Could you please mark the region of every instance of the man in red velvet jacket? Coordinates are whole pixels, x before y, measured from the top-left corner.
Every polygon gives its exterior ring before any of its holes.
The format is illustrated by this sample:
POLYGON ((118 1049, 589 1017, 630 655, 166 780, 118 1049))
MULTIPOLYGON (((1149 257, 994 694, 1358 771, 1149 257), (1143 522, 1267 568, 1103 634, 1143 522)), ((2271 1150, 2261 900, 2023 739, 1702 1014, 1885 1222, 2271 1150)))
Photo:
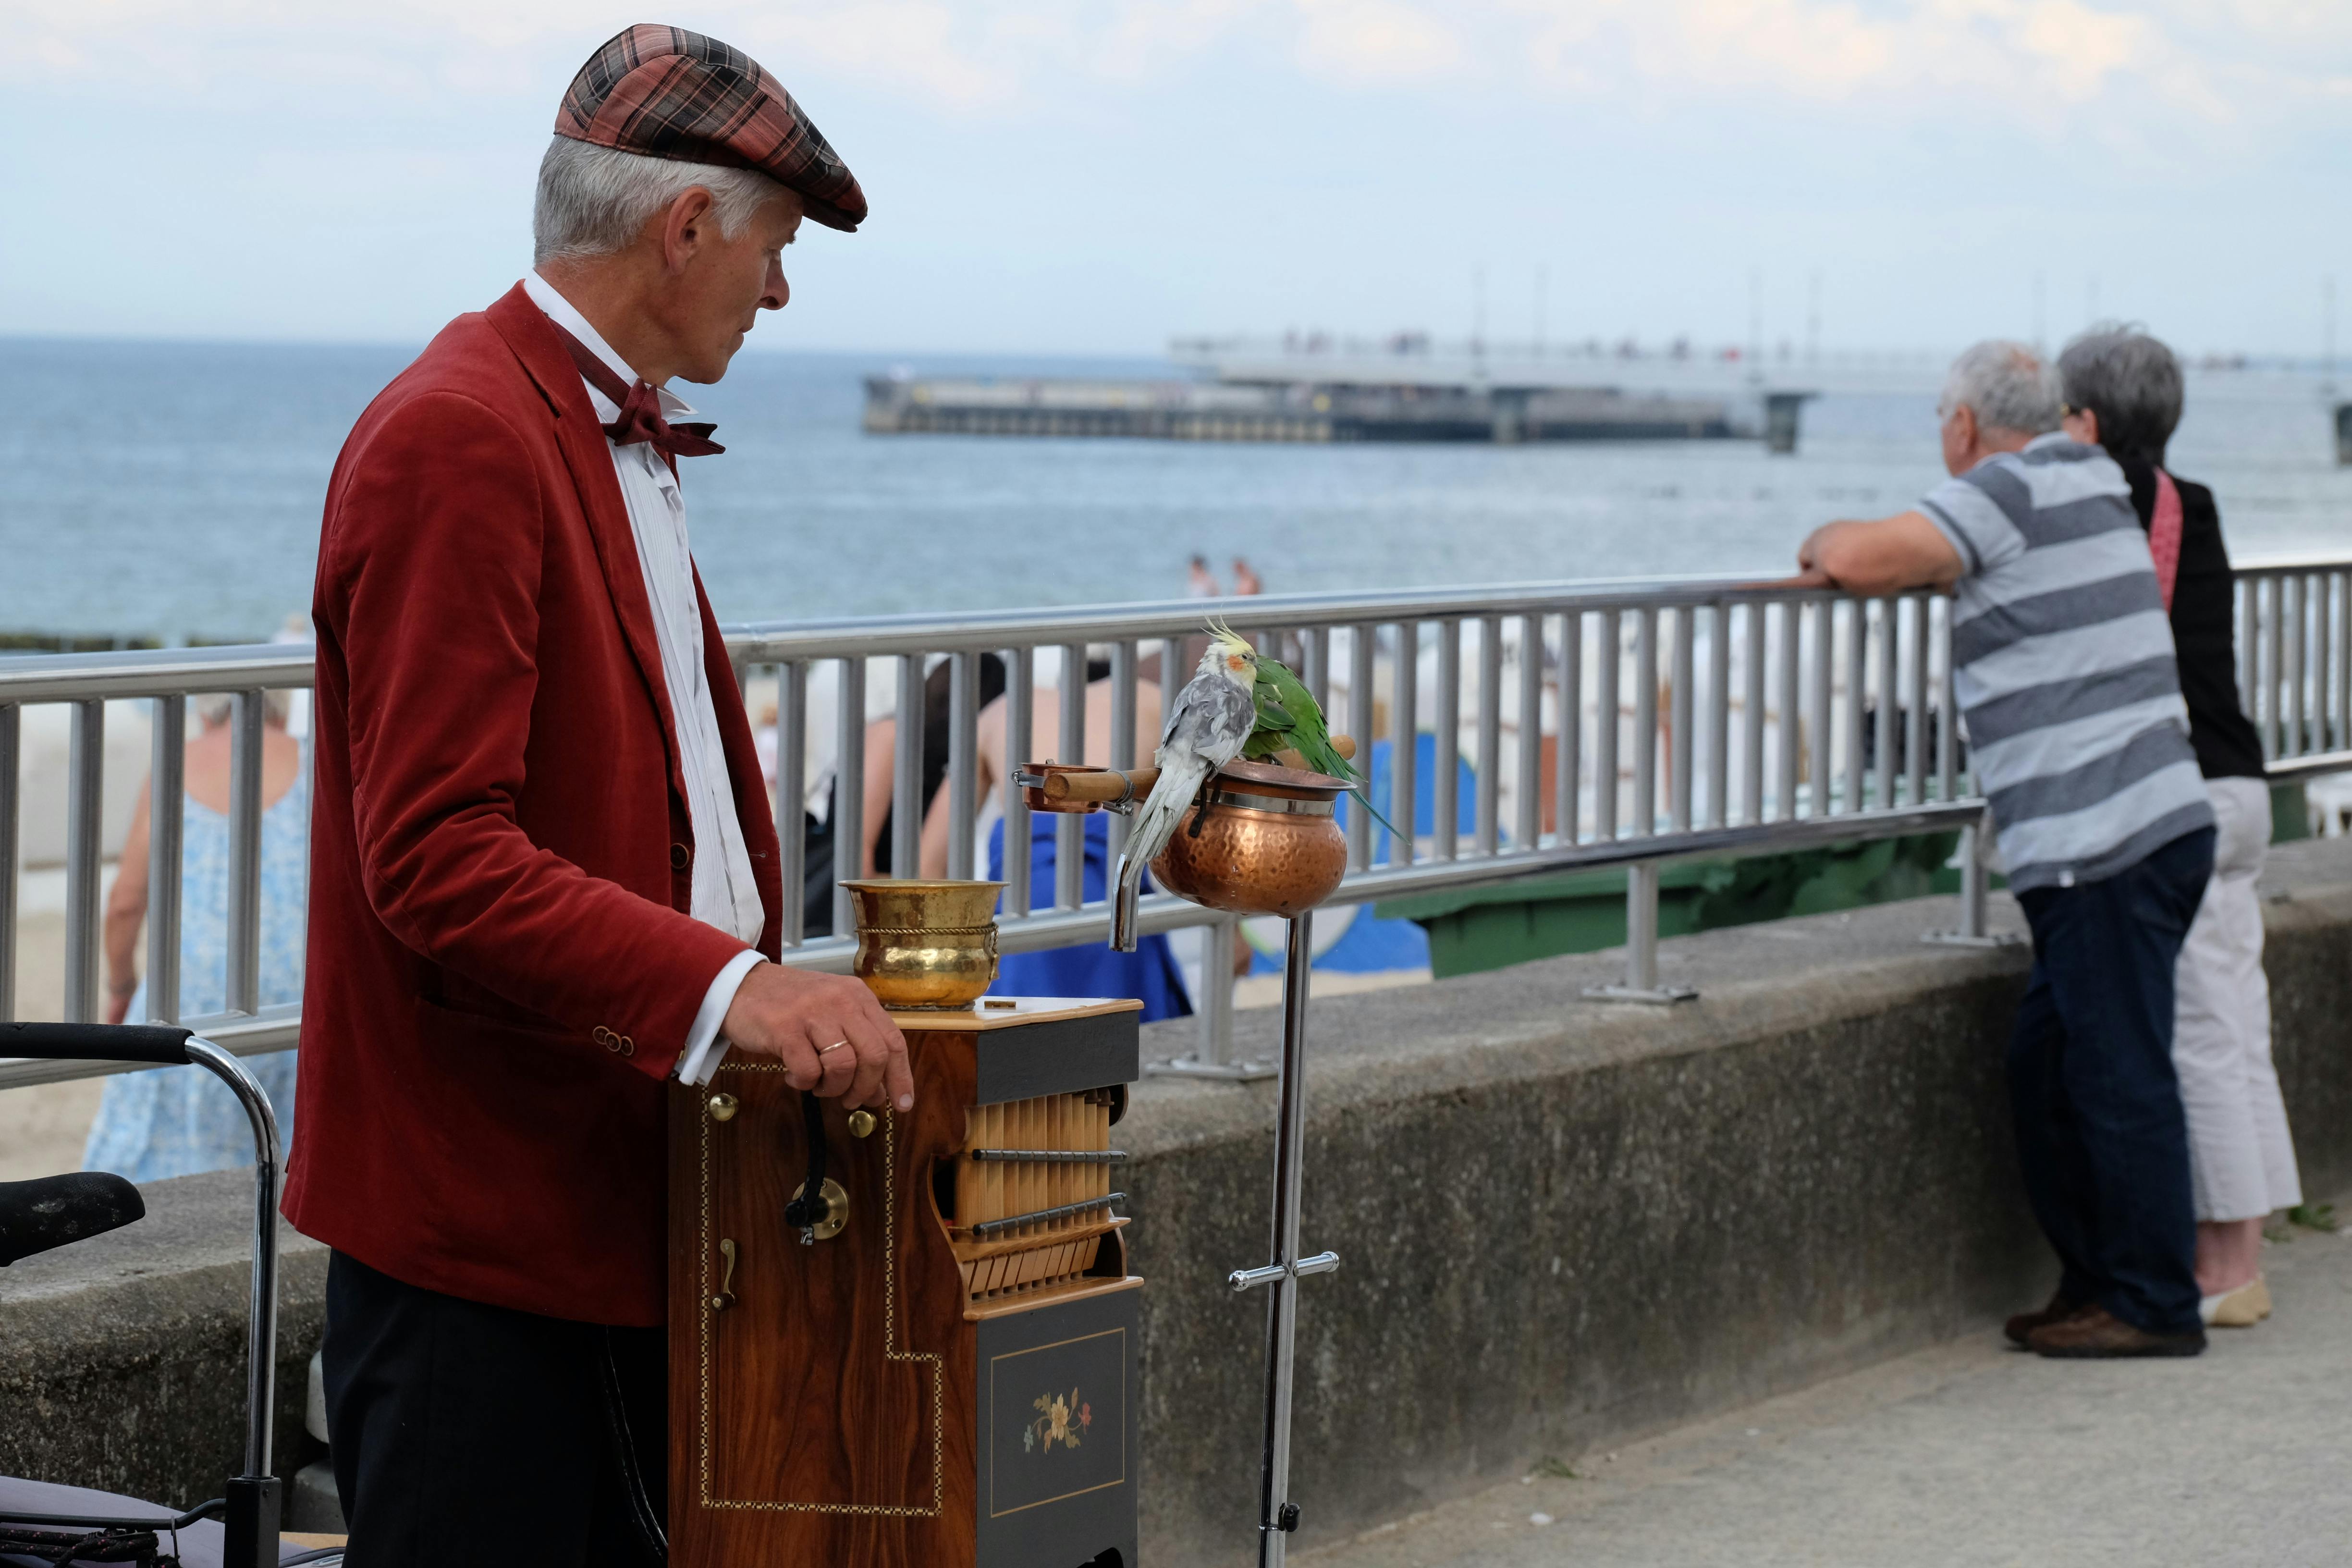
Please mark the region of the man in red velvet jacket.
POLYGON ((727 1050, 781 1059, 793 1084, 857 1103, 912 1105, 904 1039, 859 982, 777 966, 778 845, 737 685, 688 552, 676 458, 720 451, 666 382, 717 382, 759 313, 786 303, 780 256, 805 217, 852 231, 866 212, 857 183, 782 88, 739 51, 678 28, 635 26, 603 47, 571 84, 540 176, 534 272, 486 311, 458 318, 368 408, 343 447, 327 500, 318 573, 317 790, 299 1135, 290 1158, 286 1215, 330 1247, 326 1376, 331 1450, 357 1568, 659 1562, 664 1455, 665 1093, 669 1079, 703 1082, 727 1050))

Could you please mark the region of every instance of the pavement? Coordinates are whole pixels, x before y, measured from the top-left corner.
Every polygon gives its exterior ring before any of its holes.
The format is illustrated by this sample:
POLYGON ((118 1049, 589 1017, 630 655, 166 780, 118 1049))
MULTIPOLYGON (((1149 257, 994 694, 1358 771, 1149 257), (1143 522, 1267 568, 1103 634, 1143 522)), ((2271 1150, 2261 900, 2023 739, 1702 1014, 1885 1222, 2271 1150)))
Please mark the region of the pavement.
POLYGON ((1536 1474, 1294 1558, 1304 1568, 1665 1568, 1804 1564, 1811 1568, 2021 1564, 2260 1565, 2281 1568, 2352 1563, 2352 1491, 2343 1468, 2352 1450, 2352 1234, 2294 1228, 2263 1249, 2276 1314, 2253 1330, 2214 1331, 2206 1354, 2190 1361, 2055 1363, 2010 1349, 1995 1329, 1639 1443, 1544 1461, 1536 1474))

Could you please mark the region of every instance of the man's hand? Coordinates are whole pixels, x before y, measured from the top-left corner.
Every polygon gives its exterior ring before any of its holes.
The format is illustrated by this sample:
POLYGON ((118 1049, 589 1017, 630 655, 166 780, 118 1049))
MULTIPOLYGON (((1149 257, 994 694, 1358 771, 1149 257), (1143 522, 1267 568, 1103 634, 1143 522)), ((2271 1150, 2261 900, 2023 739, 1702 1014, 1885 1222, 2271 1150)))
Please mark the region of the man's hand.
POLYGON ((903 1112, 913 1108, 912 1082, 905 1039, 869 989, 855 977, 804 972, 762 962, 747 973, 721 1025, 721 1033, 735 1049, 781 1060, 792 1087, 842 1100, 849 1106, 893 1106, 903 1112))
POLYGON ((1948 588, 1963 574, 1964 565, 1952 545, 1922 512, 1910 511, 1871 521, 1843 521, 1825 524, 1808 536, 1798 551, 1798 576, 1748 585, 1760 588, 1798 589, 1832 587, 1864 596, 1883 596, 1917 588, 1948 588))

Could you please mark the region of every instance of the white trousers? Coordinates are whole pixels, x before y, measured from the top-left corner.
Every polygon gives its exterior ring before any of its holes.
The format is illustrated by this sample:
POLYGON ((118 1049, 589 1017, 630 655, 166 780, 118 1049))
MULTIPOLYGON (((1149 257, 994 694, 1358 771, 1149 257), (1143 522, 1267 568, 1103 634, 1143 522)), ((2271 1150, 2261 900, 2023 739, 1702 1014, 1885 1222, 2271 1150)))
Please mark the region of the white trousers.
POLYGON ((2214 870, 2178 960, 2174 1058, 2186 1115, 2197 1217, 2201 1221, 2243 1220, 2302 1203, 2302 1196, 2289 1129, 2272 1056, 2269 995, 2263 963, 2263 921, 2255 887, 2273 826, 2268 786, 2257 778, 2222 778, 2205 781, 2218 826, 2214 870))

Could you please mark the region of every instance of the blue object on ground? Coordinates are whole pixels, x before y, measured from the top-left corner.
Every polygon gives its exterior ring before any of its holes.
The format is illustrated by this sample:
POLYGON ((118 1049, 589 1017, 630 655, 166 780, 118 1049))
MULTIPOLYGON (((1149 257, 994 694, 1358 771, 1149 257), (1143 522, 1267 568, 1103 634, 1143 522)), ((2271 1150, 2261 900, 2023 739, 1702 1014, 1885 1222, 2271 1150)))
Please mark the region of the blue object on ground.
MULTIPOLYGON (((1364 973, 1426 969, 1432 964, 1426 931, 1411 920, 1376 918, 1369 906, 1318 915, 1318 923, 1346 918, 1345 931, 1314 958, 1313 968, 1332 972, 1364 973)), ((1415 837, 1433 836, 1435 818, 1433 776, 1437 763, 1437 736, 1425 731, 1417 735, 1415 779, 1415 837)), ((1373 742, 1370 762, 1370 795, 1381 813, 1393 820, 1393 742, 1384 740, 1373 742)), ((1468 763, 1457 756, 1457 827, 1463 834, 1475 830, 1475 774, 1468 763)), ((1375 821, 1370 849, 1373 865, 1391 862, 1393 841, 1388 829, 1375 821)), ((1251 973, 1280 973, 1281 954, 1258 948, 1254 954, 1251 973)), ((1344 795, 1338 803, 1336 818, 1344 830, 1353 801, 1344 795)))
MULTIPOLYGON (((1134 953, 1115 952, 1107 941, 1003 956, 990 995, 1135 997, 1143 1000, 1142 1022, 1190 1016, 1193 1011, 1178 965, 1164 934, 1142 937, 1134 953)), ((1084 825, 1084 899, 1103 900, 1108 884, 1108 815, 1097 812, 1080 819, 1084 825)), ((1041 815, 1032 817, 1031 883, 1035 901, 1049 903, 1056 882, 1055 816, 1041 815)), ((1000 820, 991 831, 988 876, 1002 880, 1003 863, 1003 823, 1000 820)))
MULTIPOLYGON (((1415 809, 1414 834, 1418 839, 1435 836, 1435 775, 1438 764, 1438 736, 1427 731, 1416 735, 1414 780, 1415 809)), ((1381 816, 1393 822, 1397 815, 1391 805, 1393 795, 1392 741, 1378 740, 1372 745, 1370 771, 1370 796, 1381 816)), ((1475 773, 1469 762, 1457 753, 1454 756, 1456 776, 1456 833, 1465 836, 1475 831, 1475 773)), ((1388 864, 1391 860, 1391 835, 1375 818, 1370 853, 1373 865, 1388 864)), ((1349 795, 1342 795, 1337 805, 1336 818, 1344 830, 1353 803, 1349 795)))

